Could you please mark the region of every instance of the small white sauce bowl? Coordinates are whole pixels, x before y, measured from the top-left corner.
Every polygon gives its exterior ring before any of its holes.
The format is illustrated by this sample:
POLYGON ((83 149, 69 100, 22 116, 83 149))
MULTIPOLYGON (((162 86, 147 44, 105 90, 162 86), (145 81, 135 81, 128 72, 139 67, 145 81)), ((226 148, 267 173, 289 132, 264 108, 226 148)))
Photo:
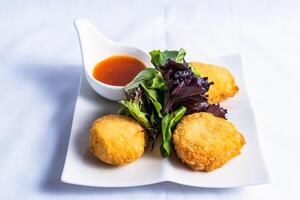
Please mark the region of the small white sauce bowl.
POLYGON ((84 69, 84 73, 89 83, 93 90, 103 97, 113 101, 119 101, 125 99, 124 86, 115 86, 104 83, 97 80, 93 77, 93 70, 97 63, 101 62, 109 57, 117 55, 125 55, 133 57, 139 60, 147 67, 152 67, 150 56, 145 52, 137 48, 124 46, 107 38, 94 27, 91 23, 86 20, 82 19, 77 19, 74 23, 78 33, 80 43, 83 62, 84 69))

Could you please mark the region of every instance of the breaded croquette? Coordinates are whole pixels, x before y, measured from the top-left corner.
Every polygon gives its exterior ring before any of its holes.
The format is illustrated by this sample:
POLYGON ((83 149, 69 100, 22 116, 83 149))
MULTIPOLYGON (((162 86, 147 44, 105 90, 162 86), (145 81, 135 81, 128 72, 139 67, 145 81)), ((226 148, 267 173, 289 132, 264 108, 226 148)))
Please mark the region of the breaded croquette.
POLYGON ((209 113, 201 112, 185 116, 177 126, 173 134, 173 143, 178 157, 192 169, 200 171, 211 171, 220 167, 234 157, 240 154, 240 150, 245 143, 245 141, 242 135, 232 123, 222 118, 216 117, 209 113))
POLYGON ((138 159, 142 156, 146 142, 146 135, 144 128, 133 119, 129 117, 125 116, 117 115, 110 115, 99 118, 95 121, 92 126, 90 130, 90 152, 94 154, 98 158, 104 162, 108 164, 115 165, 122 165, 127 164, 134 161, 138 159))
POLYGON ((228 69, 216 65, 197 62, 192 62, 190 63, 193 68, 194 68, 200 73, 201 77, 208 77, 209 82, 214 82, 214 84, 210 86, 210 87, 207 93, 208 97, 208 102, 213 104, 218 103, 224 100, 229 97, 233 97, 238 91, 239 90, 238 86, 235 85, 235 80, 233 76, 228 69))

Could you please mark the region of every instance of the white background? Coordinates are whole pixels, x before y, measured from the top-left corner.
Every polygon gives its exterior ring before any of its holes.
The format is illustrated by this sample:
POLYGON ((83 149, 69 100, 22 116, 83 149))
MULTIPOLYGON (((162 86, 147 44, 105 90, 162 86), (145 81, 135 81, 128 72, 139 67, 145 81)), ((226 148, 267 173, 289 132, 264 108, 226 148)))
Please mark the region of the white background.
POLYGON ((300 162, 299 157, 300 149, 299 110, 300 96, 300 1, 254 0, 250 1, 232 0, 165 1, 161 0, 133 1, 74 1, 69 0, 59 1, 10 1, 0 0, 0 176, 0 199, 122 199, 206 199, 300 199, 300 162), (148 50, 162 48, 175 49, 182 47, 187 50, 189 59, 200 59, 205 56, 218 56, 242 52, 247 85, 256 115, 260 141, 267 166, 270 172, 272 183, 265 185, 232 189, 205 189, 182 186, 171 183, 165 183, 142 187, 116 189, 92 188, 68 185, 60 182, 60 177, 65 157, 81 67, 81 60, 78 40, 72 21, 78 17, 84 17, 91 21, 105 34, 112 39, 148 50))

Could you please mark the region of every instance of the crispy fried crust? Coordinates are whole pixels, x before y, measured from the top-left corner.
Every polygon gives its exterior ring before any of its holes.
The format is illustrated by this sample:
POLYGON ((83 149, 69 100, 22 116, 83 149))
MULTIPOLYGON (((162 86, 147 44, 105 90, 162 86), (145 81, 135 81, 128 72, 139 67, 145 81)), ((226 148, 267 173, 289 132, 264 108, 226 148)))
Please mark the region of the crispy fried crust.
POLYGON ((233 76, 230 72, 230 71, 223 67, 218 66, 210 64, 208 64, 197 62, 191 62, 190 64, 199 71, 200 75, 203 77, 208 77, 208 81, 214 82, 214 85, 210 86, 210 88, 207 94, 208 94, 209 98, 208 99, 209 103, 218 103, 224 100, 229 97, 233 97, 238 91, 239 90, 238 86, 235 85, 235 80, 233 76))
POLYGON ((184 117, 180 123, 177 126, 173 134, 173 141, 176 152, 179 158, 193 170, 206 171, 211 171, 220 167, 234 157, 240 154, 240 150, 245 143, 245 141, 241 133, 239 133, 235 126, 230 122, 222 118, 216 117, 209 113, 200 112, 202 113, 195 113, 184 117))
POLYGON ((122 165, 127 164, 136 160, 142 156, 146 142, 145 139, 146 136, 145 131, 141 125, 131 118, 125 116, 115 115, 110 115, 99 118, 95 121, 92 126, 90 130, 90 152, 94 154, 98 158, 104 162, 108 164, 115 165, 122 165))

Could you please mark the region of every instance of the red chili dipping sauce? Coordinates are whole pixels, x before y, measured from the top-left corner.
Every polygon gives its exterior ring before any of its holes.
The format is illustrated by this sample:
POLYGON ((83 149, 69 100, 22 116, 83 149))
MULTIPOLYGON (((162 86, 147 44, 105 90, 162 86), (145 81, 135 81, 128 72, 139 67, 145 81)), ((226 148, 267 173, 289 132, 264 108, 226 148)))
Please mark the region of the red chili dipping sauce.
POLYGON ((136 75, 145 68, 145 65, 139 60, 133 57, 122 55, 116 55, 118 56, 113 56, 106 59, 102 61, 97 64, 96 65, 93 70, 93 77, 99 81, 110 85, 117 86, 124 86, 133 80, 136 75))

